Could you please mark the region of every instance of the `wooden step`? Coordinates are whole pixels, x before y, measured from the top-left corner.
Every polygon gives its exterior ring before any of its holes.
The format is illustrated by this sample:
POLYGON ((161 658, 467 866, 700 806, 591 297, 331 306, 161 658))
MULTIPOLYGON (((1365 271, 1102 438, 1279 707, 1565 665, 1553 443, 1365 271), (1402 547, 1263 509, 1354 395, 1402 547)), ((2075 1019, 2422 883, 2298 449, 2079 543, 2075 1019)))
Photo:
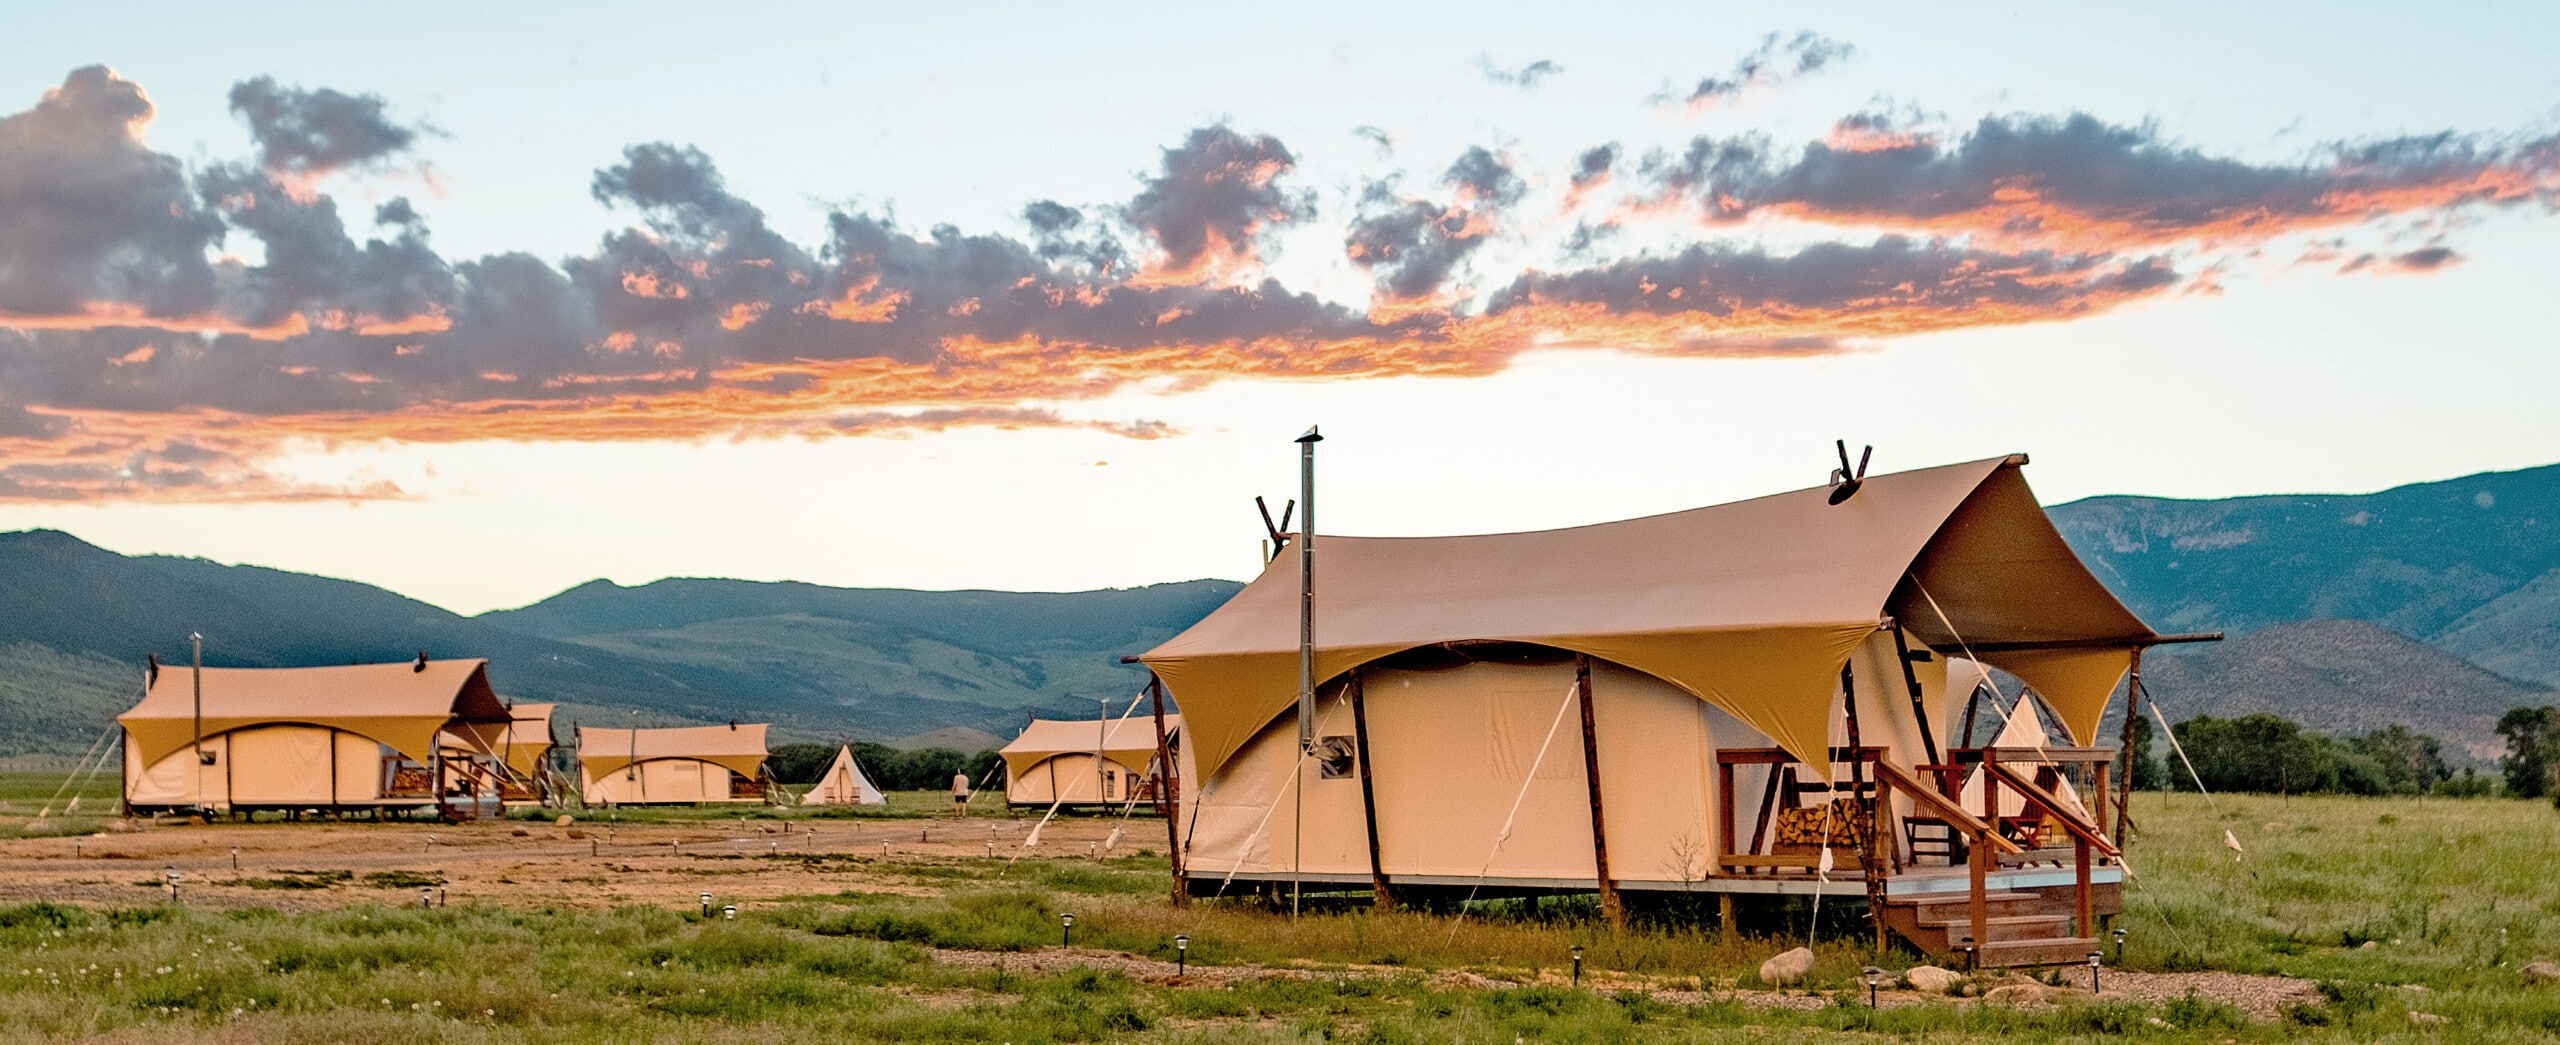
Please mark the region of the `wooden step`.
MULTIPOLYGON (((1985 919, 1985 930, 1989 941, 1996 942, 2033 939, 2062 939, 2068 931, 2070 919, 2066 915, 1999 915, 1985 919)), ((1937 929, 1951 941, 1971 932, 1969 917, 1948 920, 1923 920, 1919 925, 1925 929, 1937 929)))
MULTIPOLYGON (((1897 897, 1888 895, 1885 902, 1888 906, 1913 908, 1913 916, 1921 922, 1954 918, 1970 918, 1970 903, 1968 895, 1962 892, 1897 897)), ((1999 915, 2018 913, 2018 908, 2031 907, 2042 902, 2042 897, 2032 892, 2004 891, 1986 893, 1986 904, 1991 913, 1999 915)))
POLYGON ((2090 937, 2065 937, 2061 938, 1999 940, 1982 945, 1977 952, 1977 964, 1983 967, 2006 967, 2085 964, 2089 953, 2100 949, 2100 940, 2090 937))

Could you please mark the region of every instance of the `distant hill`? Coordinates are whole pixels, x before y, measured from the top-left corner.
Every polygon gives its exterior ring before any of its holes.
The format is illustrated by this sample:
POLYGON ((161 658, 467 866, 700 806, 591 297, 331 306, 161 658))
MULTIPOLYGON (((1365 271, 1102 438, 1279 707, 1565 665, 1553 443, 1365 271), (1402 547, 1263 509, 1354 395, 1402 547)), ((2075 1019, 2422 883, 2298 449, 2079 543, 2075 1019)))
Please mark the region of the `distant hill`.
POLYGON ((183 664, 190 630, 205 634, 207 665, 263 667, 406 660, 421 649, 443 658, 487 657, 497 689, 511 698, 561 702, 560 717, 590 724, 663 723, 739 719, 775 721, 782 736, 893 738, 953 727, 1010 733, 1028 707, 1085 708, 1095 692, 1127 692, 1135 683, 1115 657, 1189 623, 1162 624, 1201 599, 1222 600, 1214 581, 1148 596, 1146 590, 1057 596, 994 593, 855 593, 851 601, 880 619, 830 609, 829 588, 678 580, 631 590, 593 583, 524 610, 470 619, 369 585, 278 570, 167 556, 122 556, 52 530, 0 534, 0 755, 78 753, 130 702, 145 653, 183 664), (1020 639, 1026 646, 997 655, 965 636, 973 615, 992 634, 1020 639), (921 596, 923 628, 897 622, 899 595, 921 596))
POLYGON ((2395 723, 2440 738, 2482 760, 2494 758, 2505 750, 2492 730, 2498 717, 2513 706, 2553 703, 2553 692, 2496 675, 2452 654, 2364 621, 2319 620, 2284 624, 2245 633, 2218 644, 2166 651, 2144 658, 2145 680, 2173 722, 2199 713, 2228 718, 2259 711, 2270 712, 2339 736, 2357 735, 2395 723))
MULTIPOLYGON (((2560 464, 2407 486, 2370 494, 2265 496, 2202 501, 2123 496, 2089 498, 2050 508, 2048 512, 2071 545, 2126 602, 2155 626, 2172 631, 2248 630, 2297 621, 2332 618, 2367 620, 2417 640, 2435 639, 2466 616, 2560 568, 2560 464)), ((2538 603, 2545 622, 2553 600, 2538 603)))
POLYGON ((2433 636, 2434 644, 2502 675, 2560 688, 2560 570, 2554 570, 2465 614, 2433 636))
POLYGON ((946 728, 906 738, 893 745, 902 749, 917 750, 932 748, 946 748, 968 752, 975 752, 1000 748, 1010 741, 1010 736, 964 727, 946 728))
POLYGON ((847 712, 840 720, 864 739, 893 739, 942 729, 1011 737, 1029 711, 1070 716, 1093 715, 1099 700, 1123 707, 1146 678, 1142 670, 1117 663, 1119 656, 1141 652, 1200 619, 1240 588, 1236 582, 1203 580, 1117 590, 1058 593, 831 588, 812 584, 687 578, 627 587, 592 581, 525 608, 484 614, 476 620, 650 663, 750 672, 821 694, 847 712))

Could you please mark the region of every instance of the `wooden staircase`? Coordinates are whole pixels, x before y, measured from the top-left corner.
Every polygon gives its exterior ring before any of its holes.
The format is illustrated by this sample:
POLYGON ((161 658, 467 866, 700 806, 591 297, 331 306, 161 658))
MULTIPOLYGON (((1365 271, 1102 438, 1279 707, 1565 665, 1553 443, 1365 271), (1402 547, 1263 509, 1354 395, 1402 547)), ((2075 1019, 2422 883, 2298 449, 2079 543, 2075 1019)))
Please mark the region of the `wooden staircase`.
MULTIPOLYGON (((1985 922, 1987 939, 1978 942, 1974 952, 1974 963, 1981 967, 2006 967, 2084 962, 2088 953, 2100 947, 2095 937, 2071 935, 2073 916, 2050 911, 2057 901, 2033 891, 1986 892, 1985 896, 1989 916, 1985 922)), ((1959 955, 1970 932, 1970 895, 1956 893, 1918 896, 1888 896, 1880 913, 1886 925, 1927 954, 1959 955)))

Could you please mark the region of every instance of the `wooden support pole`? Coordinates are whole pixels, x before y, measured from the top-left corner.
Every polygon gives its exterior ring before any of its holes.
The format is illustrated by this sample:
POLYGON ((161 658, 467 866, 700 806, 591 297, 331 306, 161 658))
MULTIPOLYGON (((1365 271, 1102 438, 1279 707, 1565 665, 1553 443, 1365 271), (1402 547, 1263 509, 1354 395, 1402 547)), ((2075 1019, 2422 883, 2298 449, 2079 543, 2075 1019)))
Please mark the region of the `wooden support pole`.
POLYGON ((1370 868, 1372 876, 1374 908, 1380 912, 1391 911, 1394 906, 1393 896, 1383 865, 1372 771, 1371 749, 1365 711, 1364 673, 1355 666, 1348 681, 1350 706, 1353 712, 1355 755, 1361 792, 1370 868))
POLYGON ((1179 827, 1179 769, 1174 757, 1165 721, 1164 696, 1161 680, 1151 672, 1147 690, 1151 698, 1156 740, 1156 755, 1160 769, 1159 790, 1166 810, 1171 876, 1171 900, 1176 907, 1188 907, 1189 896, 1182 839, 1179 827))
POLYGON ((1889 947, 1887 928, 1882 918, 1883 876, 1879 851, 1881 812, 1873 803, 1876 799, 1867 793, 1863 749, 1852 666, 1844 662, 1840 677, 1851 763, 1851 795, 1860 815, 1853 820, 1863 836, 1860 855, 1862 878, 1868 901, 1870 918, 1874 932, 1876 953, 1881 954, 1889 947))
POLYGON ((1624 905, 1609 867, 1600 769, 1597 750, 1593 691, 1591 681, 1591 658, 1587 655, 1576 655, 1576 681, 1591 819, 1596 880, 1603 911, 1614 929, 1624 929, 1626 920, 1624 905))
POLYGON ((2079 936, 2092 937, 2097 935, 2094 913, 2091 874, 2092 849, 2087 839, 2075 833, 2075 931, 2079 936))
POLYGON ((1998 836, 1995 820, 1986 835, 1975 839, 1969 847, 1969 874, 1968 923, 1977 963, 1981 947, 1987 942, 1989 921, 1987 889, 1988 867, 1994 852, 1992 839, 1998 836))
POLYGON ((2132 828, 2130 810, 2130 792, 2135 773, 2134 756, 2136 723, 2141 714, 2142 685, 2141 680, 2141 648, 2132 650, 2127 679, 2126 713, 2122 729, 2119 755, 2123 765, 2116 781, 2118 811, 2112 838, 2120 853, 2132 828))

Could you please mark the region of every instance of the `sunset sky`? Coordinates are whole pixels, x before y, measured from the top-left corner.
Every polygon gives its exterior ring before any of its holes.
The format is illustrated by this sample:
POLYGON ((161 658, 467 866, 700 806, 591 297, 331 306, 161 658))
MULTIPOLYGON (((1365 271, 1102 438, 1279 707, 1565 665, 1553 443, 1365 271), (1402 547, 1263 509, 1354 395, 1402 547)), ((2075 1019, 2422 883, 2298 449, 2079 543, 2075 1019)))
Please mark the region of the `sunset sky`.
POLYGON ((727 576, 869 586, 1078 589, 1253 573, 1260 530, 1250 498, 1293 494, 1296 434, 1323 425, 1323 530, 1371 534, 1472 533, 1599 521, 1820 484, 1837 438, 1874 446, 1880 472, 2026 450, 2041 497, 2347 491, 2560 461, 2560 63, 2560 9, 2547 4, 2242 9, 1744 5, 1398 6, 916 5, 916 10, 630 4, 451 7, 57 5, 0 14, 0 529, 60 528, 117 551, 196 555, 367 580, 465 613, 526 603, 593 577, 727 576))

